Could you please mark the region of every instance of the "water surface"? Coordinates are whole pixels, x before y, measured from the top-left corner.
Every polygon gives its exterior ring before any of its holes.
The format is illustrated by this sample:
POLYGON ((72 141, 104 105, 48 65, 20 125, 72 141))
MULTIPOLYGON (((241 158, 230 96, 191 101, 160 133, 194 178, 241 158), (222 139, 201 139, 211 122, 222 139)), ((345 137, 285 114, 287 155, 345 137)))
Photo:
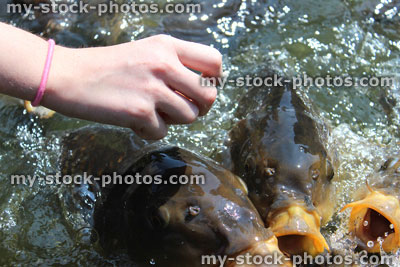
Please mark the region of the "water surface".
MULTIPOLYGON (((329 75, 334 76, 347 75, 356 77, 389 75, 398 76, 400 66, 400 18, 397 12, 400 2, 387 0, 376 1, 346 0, 280 0, 221 0, 193 1, 203 5, 202 14, 147 14, 137 15, 127 14, 109 15, 99 18, 95 13, 85 14, 5 14, 4 7, 7 0, 0 4, 0 20, 31 31, 46 38, 54 38, 58 44, 74 47, 111 45, 134 40, 161 33, 169 34, 179 38, 214 46, 224 54, 224 70, 233 78, 248 74, 255 75, 262 69, 272 67, 289 77, 305 73, 312 77, 329 75)), ((22 185, 10 185, 10 174, 44 174, 57 172, 61 136, 66 132, 92 123, 64 117, 58 114, 48 120, 42 120, 26 113, 23 108, 3 99, 0 103, 0 244, 0 265, 69 265, 73 264, 90 265, 115 265, 132 262, 123 255, 113 259, 106 259, 97 247, 87 242, 87 237, 79 231, 81 219, 77 213, 71 211, 65 201, 68 190, 62 186, 50 186, 38 183, 32 188, 22 185)), ((298 90, 302 95, 312 101, 332 127, 332 138, 327 142, 331 151, 337 155, 338 209, 353 198, 350 193, 363 183, 366 176, 378 168, 386 158, 399 150, 400 139, 399 132, 399 83, 391 88, 371 87, 303 87, 298 90)), ((173 126, 165 141, 194 150, 214 158, 223 150, 227 132, 237 120, 234 113, 238 99, 246 93, 247 88, 229 84, 220 89, 217 101, 208 115, 189 126, 173 126)), ((353 253, 354 245, 347 235, 345 227, 348 214, 335 216, 324 231, 336 253, 353 253)), ((172 0, 176 3, 185 1, 172 0)))

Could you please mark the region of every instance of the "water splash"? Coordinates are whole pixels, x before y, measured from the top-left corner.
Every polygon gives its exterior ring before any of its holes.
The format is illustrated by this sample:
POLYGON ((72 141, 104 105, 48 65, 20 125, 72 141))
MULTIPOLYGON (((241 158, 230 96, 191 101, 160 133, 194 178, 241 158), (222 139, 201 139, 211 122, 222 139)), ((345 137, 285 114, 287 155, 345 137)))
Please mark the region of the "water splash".
POLYGON ((369 241, 368 240, 367 245, 369 248, 373 248, 375 244, 374 241, 369 241))
MULTIPOLYGON (((108 45, 132 40, 159 33, 164 33, 222 48, 224 55, 224 67, 232 77, 254 72, 255 66, 277 64, 288 77, 304 72, 311 76, 338 75, 345 74, 357 76, 368 75, 390 75, 399 73, 400 44, 398 24, 390 20, 391 12, 381 24, 377 15, 385 14, 385 0, 378 9, 380 14, 376 14, 374 6, 366 17, 359 10, 365 10, 361 1, 290 0, 286 1, 207 0, 198 2, 206 3, 207 12, 195 17, 191 14, 171 16, 157 14, 135 16, 131 14, 99 18, 93 14, 50 16, 34 21, 38 14, 17 15, 4 15, 3 20, 56 39, 58 43, 74 47, 108 45)), ((61 136, 65 130, 78 127, 77 121, 59 116, 44 123, 23 113, 23 109, 1 104, 0 115, 0 183, 1 187, 0 198, 7 200, 1 203, 0 223, 1 249, 0 266, 6 259, 6 265, 48 265, 81 263, 95 265, 99 262, 119 265, 117 260, 109 262, 98 254, 94 248, 75 246, 69 250, 74 230, 87 224, 87 217, 63 203, 69 194, 65 187, 53 187, 40 184, 34 188, 12 187, 8 182, 8 175, 23 170, 28 173, 45 174, 56 170, 61 136), (21 233, 28 232, 32 235, 22 243, 21 233), (48 223, 31 227, 33 219, 48 223), (38 252, 32 249, 32 244, 40 245, 48 242, 51 246, 36 246, 38 252), (40 235, 40 231, 52 233, 48 235, 40 235)), ((334 127, 329 145, 339 164, 337 171, 338 209, 354 199, 348 192, 354 192, 370 173, 375 171, 386 158, 399 150, 400 100, 400 87, 398 83, 392 88, 301 88, 320 109, 322 114, 334 127)), ((236 120, 233 112, 237 107, 237 101, 242 95, 247 93, 246 88, 229 84, 219 91, 218 99, 210 113, 190 126, 174 126, 165 141, 214 157, 222 148, 228 131, 236 120)), ((358 242, 348 234, 349 211, 335 215, 325 234, 330 240, 334 250, 340 253, 353 255, 358 242)), ((400 258, 400 250, 393 254, 400 258)))

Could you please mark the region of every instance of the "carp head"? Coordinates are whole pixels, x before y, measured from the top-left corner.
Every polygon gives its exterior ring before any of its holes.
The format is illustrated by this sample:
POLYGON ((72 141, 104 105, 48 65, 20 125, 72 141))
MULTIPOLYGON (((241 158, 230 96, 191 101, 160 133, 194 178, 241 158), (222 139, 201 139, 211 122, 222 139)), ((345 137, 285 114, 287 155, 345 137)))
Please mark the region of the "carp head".
MULTIPOLYGON (((236 176, 211 161, 179 148, 174 147, 151 152, 139 161, 129 173, 137 173, 151 175, 161 175, 163 180, 172 175, 185 176, 203 175, 205 183, 201 184, 174 185, 170 184, 150 185, 145 185, 129 188, 123 195, 124 211, 124 229, 126 229, 127 243, 131 245, 132 251, 142 258, 152 259, 163 266, 176 266, 176 261, 182 266, 201 266, 202 256, 209 255, 225 255, 229 257, 234 257, 248 253, 255 255, 269 255, 274 254, 281 255, 276 238, 271 231, 265 228, 261 218, 247 196, 247 189, 244 183, 236 176)), ((227 262, 225 266, 245 266, 233 261, 227 262)), ((286 261, 284 266, 290 266, 290 262, 286 261)))
POLYGON ((400 247, 400 198, 399 190, 400 174, 400 158, 390 158, 383 166, 376 176, 372 178, 374 183, 370 186, 367 182, 366 188, 360 193, 361 200, 346 205, 341 211, 350 208, 351 210, 349 222, 349 230, 357 239, 359 246, 369 252, 373 253, 377 253, 381 252, 381 248, 386 252, 390 252, 396 250, 400 247))
POLYGON ((320 232, 320 225, 326 222, 333 212, 334 205, 332 181, 334 174, 333 167, 321 139, 320 126, 310 115, 305 105, 288 85, 287 88, 273 88, 267 102, 263 108, 252 113, 236 125, 230 133, 230 154, 233 172, 243 178, 248 185, 250 198, 267 224, 278 238, 280 249, 289 254, 301 254, 305 252, 315 255, 329 249, 328 245, 320 232))

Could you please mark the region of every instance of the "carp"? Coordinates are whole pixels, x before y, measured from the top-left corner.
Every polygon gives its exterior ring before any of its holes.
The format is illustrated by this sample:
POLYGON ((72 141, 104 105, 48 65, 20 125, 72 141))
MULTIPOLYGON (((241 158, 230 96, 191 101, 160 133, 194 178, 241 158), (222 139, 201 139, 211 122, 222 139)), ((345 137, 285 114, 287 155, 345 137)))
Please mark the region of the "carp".
POLYGON ((358 201, 346 205, 342 210, 351 209, 349 224, 349 231, 355 236, 359 247, 371 253, 380 253, 382 249, 386 252, 391 252, 399 249, 400 245, 400 157, 394 157, 387 160, 378 172, 374 173, 368 180, 366 186, 362 187, 356 192, 355 197, 358 201))
POLYGON ((24 101, 10 96, 4 95, 0 95, 0 101, 4 103, 6 105, 11 105, 24 106, 27 112, 42 119, 47 119, 52 117, 55 113, 55 112, 42 106, 34 107, 33 107, 29 101, 24 101))
POLYGON ((290 83, 286 83, 282 86, 258 88, 251 89, 246 95, 251 97, 243 98, 239 103, 238 111, 243 111, 247 106, 255 109, 246 117, 237 123, 230 132, 230 139, 228 143, 229 157, 227 165, 231 170, 245 181, 248 187, 250 198, 265 221, 266 226, 270 228, 278 238, 279 246, 282 251, 290 255, 306 253, 317 255, 330 248, 320 232, 320 227, 330 219, 334 208, 334 189, 332 182, 334 171, 331 159, 325 148, 324 143, 326 132, 326 125, 313 117, 311 111, 297 94, 290 83))
MULTIPOLYGON (((102 248, 110 254, 124 249, 140 267, 155 264, 161 266, 202 266, 202 256, 212 255, 236 258, 243 254, 282 257, 282 264, 270 265, 265 264, 260 266, 291 266, 290 260, 285 258, 279 249, 277 240, 273 233, 267 229, 257 211, 247 196, 247 188, 241 179, 209 159, 178 147, 154 144, 148 145, 132 142, 132 136, 129 138, 115 130, 98 133, 86 130, 74 133, 65 138, 62 165, 62 173, 75 174, 84 171, 101 175, 116 171, 124 177, 148 176, 161 178, 161 183, 124 183, 111 184, 101 188, 97 185, 94 189, 90 189, 95 197, 92 214, 92 222, 102 248), (204 183, 192 184, 173 184, 168 182, 171 175, 191 177, 195 175, 204 177, 204 183), (114 141, 107 144, 107 135, 114 141)), ((250 266, 234 261, 227 261, 224 266, 250 266)), ((221 262, 209 262, 212 266, 221 262)))

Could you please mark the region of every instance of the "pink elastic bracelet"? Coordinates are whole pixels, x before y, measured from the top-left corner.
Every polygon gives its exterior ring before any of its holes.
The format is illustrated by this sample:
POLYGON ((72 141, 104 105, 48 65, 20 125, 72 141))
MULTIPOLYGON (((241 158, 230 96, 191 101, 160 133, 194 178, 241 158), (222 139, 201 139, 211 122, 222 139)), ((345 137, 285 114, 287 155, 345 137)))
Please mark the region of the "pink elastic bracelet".
POLYGON ((53 39, 49 39, 48 42, 49 46, 48 47, 48 52, 44 69, 42 76, 40 85, 34 100, 32 103, 32 106, 39 106, 40 103, 43 97, 46 87, 49 75, 52 60, 54 52, 55 45, 55 41, 53 39))

